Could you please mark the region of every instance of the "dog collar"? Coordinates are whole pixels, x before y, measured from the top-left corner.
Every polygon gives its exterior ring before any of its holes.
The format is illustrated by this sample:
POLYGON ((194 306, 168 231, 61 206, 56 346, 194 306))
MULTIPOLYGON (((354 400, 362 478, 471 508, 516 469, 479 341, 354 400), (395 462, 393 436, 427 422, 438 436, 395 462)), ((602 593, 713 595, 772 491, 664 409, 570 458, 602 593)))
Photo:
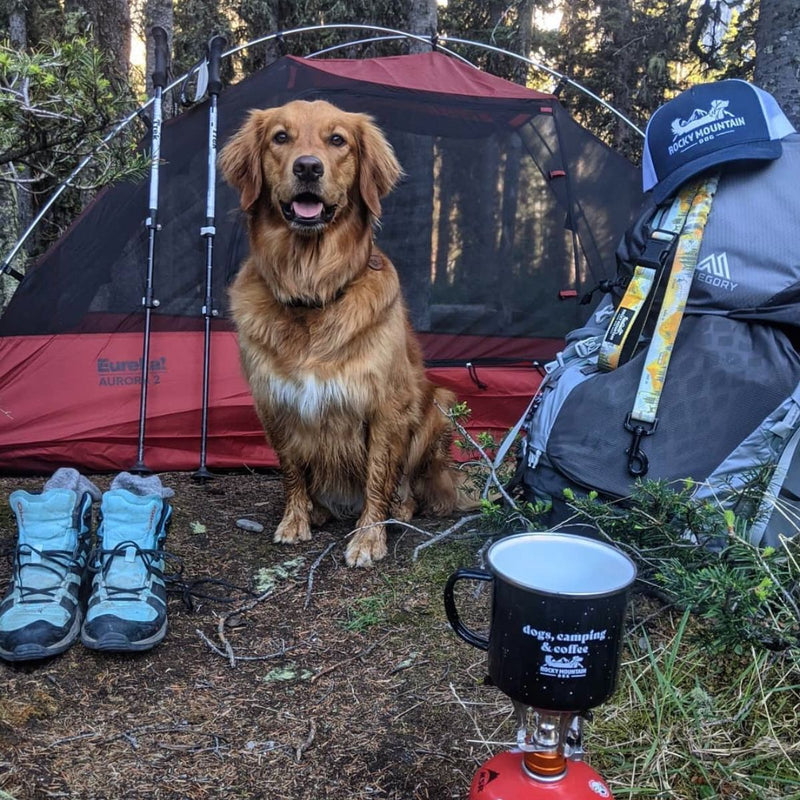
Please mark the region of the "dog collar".
POLYGON ((282 304, 286 307, 292 308, 319 309, 336 302, 344 295, 347 287, 340 288, 332 299, 328 303, 324 303, 318 300, 310 301, 300 298, 294 298, 282 304))
MULTIPOLYGON (((321 309, 325 304, 320 301, 310 301, 300 298, 294 298, 282 304, 286 307, 292 308, 321 309)), ((373 252, 368 259, 368 267, 373 270, 378 271, 382 270, 384 265, 381 256, 373 252)), ((338 301, 346 293, 347 285, 338 290, 332 299, 327 305, 338 301)))

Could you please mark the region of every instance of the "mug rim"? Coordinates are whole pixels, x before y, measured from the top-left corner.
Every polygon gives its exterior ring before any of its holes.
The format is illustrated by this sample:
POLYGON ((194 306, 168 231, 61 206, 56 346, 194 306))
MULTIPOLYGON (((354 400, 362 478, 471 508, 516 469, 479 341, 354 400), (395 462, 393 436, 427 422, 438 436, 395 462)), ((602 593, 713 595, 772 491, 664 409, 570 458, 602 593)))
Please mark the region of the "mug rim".
POLYGON ((614 545, 584 535, 553 531, 528 531, 505 536, 491 546, 487 553, 487 564, 493 575, 507 583, 529 592, 567 599, 574 598, 579 599, 608 597, 626 591, 636 580, 638 572, 637 565, 629 555, 614 545), (599 550, 618 558, 630 568, 630 576, 627 581, 603 591, 559 591, 533 586, 501 571, 492 561, 492 555, 501 549, 513 546, 513 542, 520 539, 558 541, 569 542, 575 546, 599 550))

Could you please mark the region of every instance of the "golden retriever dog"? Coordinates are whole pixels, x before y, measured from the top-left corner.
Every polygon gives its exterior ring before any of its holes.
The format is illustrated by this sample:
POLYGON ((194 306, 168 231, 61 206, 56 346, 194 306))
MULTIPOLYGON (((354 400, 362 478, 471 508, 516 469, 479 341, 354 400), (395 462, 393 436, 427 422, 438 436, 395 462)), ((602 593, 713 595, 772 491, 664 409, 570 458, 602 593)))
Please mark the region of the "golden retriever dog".
POLYGON ((427 381, 422 356, 410 324, 395 267, 373 242, 373 230, 381 215, 381 199, 394 187, 402 172, 392 148, 368 115, 345 112, 324 101, 293 101, 281 107, 253 111, 220 153, 220 168, 226 180, 240 192, 241 206, 248 216, 250 251, 230 289, 231 310, 238 334, 242 362, 266 436, 279 457, 285 492, 285 510, 273 540, 288 543, 311 539, 311 527, 323 524, 331 516, 361 515, 344 553, 348 566, 368 566, 387 554, 385 521, 391 517, 407 521, 418 510, 445 516, 458 505, 461 474, 450 461, 451 422, 437 407, 448 409, 454 401, 454 394, 427 381))

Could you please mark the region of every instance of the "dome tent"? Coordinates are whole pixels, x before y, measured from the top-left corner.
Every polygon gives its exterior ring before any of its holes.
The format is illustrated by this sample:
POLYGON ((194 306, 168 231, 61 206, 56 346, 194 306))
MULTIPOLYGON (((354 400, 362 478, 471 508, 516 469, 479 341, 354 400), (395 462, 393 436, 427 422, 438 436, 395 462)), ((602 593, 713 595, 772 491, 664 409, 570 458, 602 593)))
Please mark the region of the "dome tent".
MULTIPOLYGON (((239 127, 249 109, 277 105, 295 98, 324 98, 345 109, 370 113, 392 142, 407 176, 386 200, 378 241, 396 265, 432 380, 453 388, 472 410, 470 429, 501 431, 514 423, 538 384, 537 364, 555 356, 567 332, 579 326, 590 310, 574 301, 616 271, 613 249, 641 203, 638 170, 576 123, 555 97, 496 78, 439 52, 361 60, 284 58, 222 92, 219 99, 219 147, 239 127)), ((0 321, 0 379, 3 413, 0 417, 0 470, 45 471, 64 464, 101 472, 129 468, 135 459, 139 409, 148 184, 124 182, 104 190, 24 278, 0 321)), ((204 282, 203 242, 199 234, 205 207, 207 113, 204 103, 163 124, 159 219, 154 286, 159 305, 152 318, 146 464, 156 471, 196 467, 200 433, 204 282)), ((278 460, 265 443, 239 363, 235 335, 227 311, 226 289, 247 251, 247 236, 235 193, 220 180, 217 187, 214 288, 215 318, 211 349, 208 457, 209 468, 276 466, 278 460)))

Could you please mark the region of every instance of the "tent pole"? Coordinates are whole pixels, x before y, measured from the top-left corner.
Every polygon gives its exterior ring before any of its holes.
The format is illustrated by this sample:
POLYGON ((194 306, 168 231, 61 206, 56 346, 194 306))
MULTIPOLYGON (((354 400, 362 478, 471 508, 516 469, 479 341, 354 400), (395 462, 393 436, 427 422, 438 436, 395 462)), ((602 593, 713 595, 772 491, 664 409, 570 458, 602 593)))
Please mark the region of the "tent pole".
POLYGON ((218 109, 218 99, 222 86, 220 75, 221 54, 226 42, 224 37, 215 34, 210 40, 207 47, 209 108, 208 123, 208 149, 206 210, 205 223, 200 232, 206 243, 205 286, 205 294, 202 312, 204 319, 204 337, 201 430, 199 466, 192 477, 202 481, 213 477, 206 464, 207 451, 210 359, 211 319, 218 315, 218 310, 214 308, 213 293, 213 253, 215 230, 215 204, 218 109))
POLYGON ((159 227, 157 219, 158 209, 159 169, 162 119, 162 97, 167 75, 168 51, 168 42, 166 30, 159 26, 153 26, 152 31, 154 42, 154 70, 152 76, 154 90, 153 105, 151 160, 149 200, 149 212, 145 224, 149 231, 147 264, 146 269, 145 292, 142 302, 145 309, 145 324, 143 338, 141 365, 141 383, 137 459, 130 471, 136 473, 145 473, 150 471, 144 463, 144 449, 149 373, 149 359, 152 309, 158 307, 159 302, 154 296, 153 285, 156 233, 159 227))
MULTIPOLYGON (((70 174, 57 188, 40 210, 36 217, 19 238, 0 264, 0 275, 7 274, 20 281, 24 275, 11 267, 11 263, 33 231, 58 198, 93 159, 100 148, 109 142, 153 102, 153 97, 118 123, 101 141, 94 150, 85 156, 70 174)), ((388 36, 374 36, 330 47, 310 55, 311 57, 356 44, 392 38, 403 38, 430 44, 430 37, 425 37, 394 29, 362 24, 345 24, 330 23, 307 26, 267 35, 230 49, 222 54, 223 58, 229 57, 247 48, 280 37, 309 32, 336 30, 376 31, 384 33, 388 36)), ((643 138, 645 133, 614 107, 578 82, 539 62, 517 53, 476 41, 443 36, 437 40, 437 49, 473 66, 470 61, 446 46, 449 43, 467 45, 503 54, 525 62, 537 69, 545 72, 578 90, 605 107, 627 124, 643 138)), ((190 70, 164 88, 170 89, 186 80, 194 70, 190 70)))

